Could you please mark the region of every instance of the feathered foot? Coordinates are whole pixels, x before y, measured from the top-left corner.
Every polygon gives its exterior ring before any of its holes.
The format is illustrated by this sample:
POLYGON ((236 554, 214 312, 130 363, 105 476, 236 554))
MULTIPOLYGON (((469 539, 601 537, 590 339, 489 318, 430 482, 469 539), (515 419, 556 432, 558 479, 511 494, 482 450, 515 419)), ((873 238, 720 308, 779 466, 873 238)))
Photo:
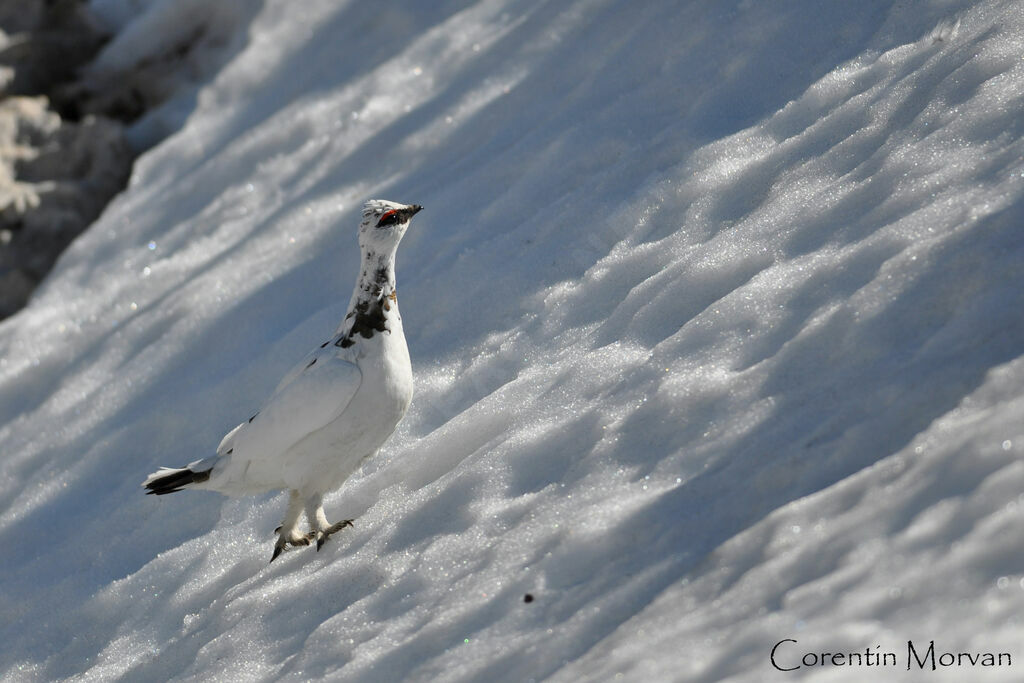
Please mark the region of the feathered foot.
POLYGON ((303 509, 302 499, 297 491, 291 490, 288 508, 282 524, 274 530, 278 536, 270 562, 272 562, 290 546, 294 547, 309 545, 314 538, 313 534, 304 534, 297 530, 298 521, 303 509))
POLYGON ((272 562, 284 551, 297 547, 310 545, 314 537, 314 532, 309 532, 305 534, 296 532, 287 537, 280 534, 281 526, 274 531, 279 534, 278 539, 275 543, 274 550, 270 562, 272 562))
POLYGON ((322 498, 319 494, 308 497, 304 503, 298 491, 291 490, 287 512, 281 525, 274 530, 278 536, 271 559, 271 563, 284 552, 294 547, 309 546, 315 539, 318 552, 330 536, 347 527, 353 526, 353 520, 347 518, 331 525, 327 520, 322 505, 322 498), (307 533, 303 533, 298 530, 298 523, 304 507, 312 529, 307 533))
POLYGON ((306 501, 306 513, 312 528, 311 535, 316 539, 318 551, 330 536, 346 527, 353 526, 351 518, 332 524, 327 521, 322 505, 322 498, 319 494, 309 497, 306 501))
POLYGON ((319 550, 330 536, 346 527, 353 527, 353 520, 348 520, 343 520, 329 526, 324 530, 320 532, 310 532, 311 537, 312 536, 317 533, 317 552, 319 550))

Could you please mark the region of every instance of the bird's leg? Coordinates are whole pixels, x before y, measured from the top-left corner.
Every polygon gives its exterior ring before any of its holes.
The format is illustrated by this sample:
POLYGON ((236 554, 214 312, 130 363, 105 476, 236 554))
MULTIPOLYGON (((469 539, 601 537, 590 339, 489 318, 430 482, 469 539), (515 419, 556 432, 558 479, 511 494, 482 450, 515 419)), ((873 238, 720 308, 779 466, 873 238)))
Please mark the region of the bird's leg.
POLYGON ((306 513, 312 528, 310 536, 316 538, 318 551, 331 535, 346 527, 352 527, 352 520, 343 520, 332 525, 327 521, 322 504, 322 495, 314 494, 306 499, 306 513))
POLYGON ((287 545, 309 545, 311 537, 298 531, 298 524, 303 508, 302 499, 298 491, 291 489, 287 511, 281 525, 275 530, 278 535, 271 561, 275 559, 285 550, 287 545))

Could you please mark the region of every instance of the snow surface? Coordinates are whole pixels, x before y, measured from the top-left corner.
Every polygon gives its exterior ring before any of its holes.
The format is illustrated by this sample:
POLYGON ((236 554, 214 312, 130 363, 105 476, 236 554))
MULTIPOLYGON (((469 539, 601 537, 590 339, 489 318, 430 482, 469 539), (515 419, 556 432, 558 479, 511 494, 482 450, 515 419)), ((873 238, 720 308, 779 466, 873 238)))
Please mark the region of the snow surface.
MULTIPOLYGON (((1015 1, 826 2, 803 0, 630 3, 607 0, 377 3, 267 0, 255 15, 235 13, 237 52, 209 83, 167 105, 189 109, 182 128, 138 160, 131 185, 70 248, 25 310, 0 324, 0 673, 4 680, 475 680, 479 681, 732 680, 1019 680, 1024 661, 1024 421, 1024 5, 1015 1), (223 432, 249 415, 292 363, 335 328, 356 275, 358 206, 372 196, 425 205, 398 254, 399 291, 418 389, 409 415, 380 455, 326 501, 329 516, 357 521, 320 552, 296 551, 267 566, 283 495, 230 499, 195 491, 154 500, 138 488, 146 473, 211 454, 223 432), (948 651, 1010 651, 1015 665, 998 670, 878 671, 823 667, 782 674, 770 668, 768 650, 782 638, 799 639, 800 651, 899 650, 910 639, 948 651)), ((121 30, 152 19, 159 2, 103 2, 121 30)), ((182 28, 165 12, 168 34, 182 28)))

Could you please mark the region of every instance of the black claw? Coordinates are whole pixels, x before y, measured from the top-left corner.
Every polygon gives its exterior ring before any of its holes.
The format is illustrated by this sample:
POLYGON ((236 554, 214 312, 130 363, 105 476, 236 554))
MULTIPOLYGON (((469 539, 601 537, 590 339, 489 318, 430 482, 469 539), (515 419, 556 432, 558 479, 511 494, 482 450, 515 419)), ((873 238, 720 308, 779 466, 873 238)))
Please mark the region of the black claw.
POLYGON ((283 527, 283 526, 279 526, 275 528, 274 533, 278 535, 283 527))
POLYGON ((275 548, 272 557, 270 561, 271 563, 280 555, 283 550, 283 546, 279 546, 275 545, 275 548))
POLYGON ((327 534, 330 535, 339 531, 347 527, 353 527, 352 520, 342 520, 330 526, 327 531, 327 534))
POLYGON ((317 539, 317 551, 319 551, 321 547, 322 547, 327 538, 327 536, 326 535, 317 539))

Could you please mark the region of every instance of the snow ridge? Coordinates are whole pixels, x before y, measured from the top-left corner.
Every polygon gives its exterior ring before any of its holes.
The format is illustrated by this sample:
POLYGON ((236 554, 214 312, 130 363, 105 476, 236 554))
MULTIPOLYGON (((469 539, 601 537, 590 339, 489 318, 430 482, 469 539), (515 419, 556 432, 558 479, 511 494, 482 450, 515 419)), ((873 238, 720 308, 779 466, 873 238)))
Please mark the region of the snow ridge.
MULTIPOLYGON (((1024 162, 1024 7, 996 0, 927 4, 689 2, 636 6, 602 0, 374 5, 308 0, 300 17, 285 0, 268 0, 249 24, 245 47, 197 94, 183 129, 139 158, 131 185, 64 255, 26 309, 0 325, 0 541, 15 551, 0 555, 0 671, 5 679, 458 680, 765 680, 772 644, 789 636, 807 650, 849 651, 932 638, 947 651, 1012 651, 1021 640, 1022 397, 1024 162), (417 393, 393 440, 325 504, 356 521, 340 543, 266 564, 265 546, 285 498, 142 497, 136 482, 159 463, 200 458, 227 428, 247 418, 299 353, 328 338, 359 265, 351 226, 369 196, 411 197, 428 207, 403 241, 401 298, 417 393)), ((985 672, 984 680, 1012 680, 1006 670, 985 672)))

